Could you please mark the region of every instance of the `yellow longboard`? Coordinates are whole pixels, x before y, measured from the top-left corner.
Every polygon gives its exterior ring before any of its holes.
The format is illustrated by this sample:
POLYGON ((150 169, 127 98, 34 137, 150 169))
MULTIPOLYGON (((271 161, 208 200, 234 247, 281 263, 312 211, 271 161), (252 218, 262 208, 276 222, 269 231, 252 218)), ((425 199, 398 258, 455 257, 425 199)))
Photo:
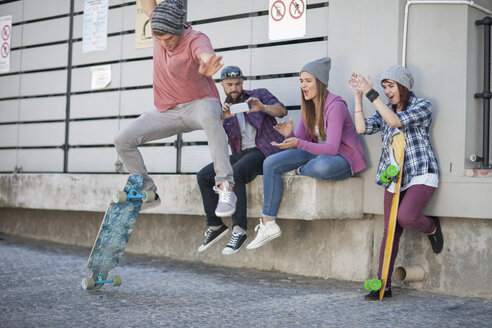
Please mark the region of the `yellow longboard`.
POLYGON ((399 204, 401 182, 404 160, 404 156, 406 144, 404 134, 401 132, 393 137, 392 145, 394 156, 399 168, 398 177, 395 188, 395 192, 392 201, 388 225, 388 233, 386 241, 382 271, 381 275, 382 285, 379 295, 379 300, 382 300, 387 282, 389 273, 389 268, 395 234, 397 219, 397 215, 399 204))

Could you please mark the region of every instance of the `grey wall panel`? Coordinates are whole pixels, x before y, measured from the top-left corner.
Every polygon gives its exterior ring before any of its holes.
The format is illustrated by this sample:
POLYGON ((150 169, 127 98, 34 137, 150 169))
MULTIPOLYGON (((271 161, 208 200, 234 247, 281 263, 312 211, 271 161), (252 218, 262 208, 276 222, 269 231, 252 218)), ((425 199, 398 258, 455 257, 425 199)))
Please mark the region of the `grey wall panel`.
POLYGON ((12 2, 4 4, 0 4, 0 16, 12 15, 12 23, 14 24, 22 21, 23 19, 23 3, 22 1, 18 1, 16 2, 12 2))
POLYGON ((327 43, 322 41, 305 44, 295 44, 264 48, 255 48, 252 52, 252 75, 271 74, 294 73, 298 73, 303 65, 311 61, 328 55, 327 43))
POLYGON ((181 167, 181 171, 185 173, 193 173, 197 172, 206 165, 212 162, 210 152, 208 146, 187 146, 182 148, 181 167))
POLYGON ((287 78, 269 79, 261 80, 257 80, 251 81, 251 89, 262 88, 266 88, 281 101, 284 105, 289 106, 299 106, 301 101, 300 87, 299 82, 299 77, 291 77, 287 78))
POLYGON ((17 150, 0 150, 0 171, 7 172, 13 172, 17 164, 17 150))
POLYGON ((146 48, 136 49, 135 46, 135 34, 127 34, 123 35, 123 45, 121 51, 121 57, 127 59, 131 58, 152 57, 153 55, 153 48, 146 48))
POLYGON ((69 140, 71 145, 94 145, 113 144, 113 140, 118 131, 119 123, 116 119, 113 120, 106 120, 84 121, 70 122, 70 136, 69 140))
POLYGON ((69 150, 68 172, 106 172, 110 173, 115 172, 115 164, 117 160, 117 154, 115 148, 75 148, 69 150))
POLYGON ((73 95, 71 99, 71 103, 70 118, 92 118, 114 116, 118 115, 120 92, 118 91, 111 92, 103 92, 77 95, 73 95))
MULTIPOLYGON (((242 50, 237 50, 217 52, 217 56, 218 55, 223 57, 222 62, 224 65, 224 67, 232 65, 240 67, 244 75, 249 76, 251 75, 251 55, 252 49, 240 49, 242 50)), ((221 69, 212 77, 215 79, 220 79, 220 75, 221 69)))
POLYGON ((19 146, 23 147, 28 146, 60 146, 64 143, 65 139, 65 126, 63 122, 58 123, 41 123, 23 124, 19 125, 19 146))
MULTIPOLYGON (((69 35, 69 17, 60 18, 25 24, 23 25, 22 46, 41 44, 51 42, 60 41, 64 41, 68 39, 69 35)), ((41 5, 44 1, 38 1, 41 5)))
MULTIPOLYGON (((92 76, 91 67, 82 67, 80 68, 73 69, 72 74, 72 92, 91 91, 92 76)), ((111 64, 111 76, 112 78, 110 84, 105 88, 120 88, 120 70, 121 64, 111 64)), ((99 66, 98 64, 93 66, 99 66)))
POLYGON ((176 148, 169 146, 158 146, 156 147, 140 147, 140 150, 144 159, 145 164, 149 172, 164 173, 169 173, 176 172, 176 148))
POLYGON ((121 59, 121 37, 120 35, 107 38, 107 47, 105 50, 89 52, 85 53, 82 50, 82 41, 74 42, 73 47, 73 65, 91 64, 98 65, 98 63, 113 61, 121 59))
POLYGON ((128 90, 121 92, 121 96, 120 115, 139 115, 147 111, 153 110, 155 109, 153 95, 153 91, 151 87, 146 89, 128 90))
POLYGON ((194 0, 188 0, 188 4, 187 21, 193 21, 214 18, 218 17, 234 15, 248 13, 253 10, 253 4, 251 1, 237 0, 216 0, 212 1, 194 0))
POLYGON ((23 31, 23 26, 25 25, 15 25, 17 26, 12 26, 11 39, 11 48, 17 48, 21 46, 22 45, 23 31))
POLYGON ((19 92, 20 82, 20 75, 12 75, 4 76, 0 75, 0 99, 2 98, 15 97, 19 96, 20 90, 19 92))
POLYGON ((14 122, 18 121, 19 117, 19 100, 15 99, 16 100, 12 100, 0 101, 0 122, 14 122))
MULTIPOLYGON (((21 68, 22 63, 21 62, 21 58, 22 50, 15 50, 10 52, 10 66, 9 73, 13 73, 18 72, 20 71, 22 67, 21 68)), ((0 76, 1 78, 1 73, 0 76)))
POLYGON ((234 20, 230 20, 204 24, 193 26, 193 28, 206 34, 209 38, 214 48, 220 48, 247 45, 251 43, 252 18, 241 18, 234 20))
POLYGON ((21 96, 44 95, 65 93, 67 87, 66 83, 67 77, 67 73, 65 69, 60 71, 54 71, 35 73, 25 74, 21 75, 21 96))
POLYGON ((135 29, 136 9, 136 5, 130 5, 132 6, 128 6, 122 7, 122 20, 123 18, 121 29, 124 31, 128 31, 133 30, 135 29))
POLYGON ((63 158, 64 154, 62 149, 22 149, 18 151, 18 161, 17 165, 22 168, 22 172, 61 172, 63 169, 63 158))
POLYGON ((153 76, 152 78, 153 70, 153 60, 146 60, 144 61, 127 62, 122 64, 122 74, 121 87, 129 87, 147 85, 152 85, 153 81, 153 76))
POLYGON ((19 128, 17 124, 8 124, 6 125, 1 125, 0 128, 0 147, 14 147, 18 145, 18 130, 19 128))
POLYGON ((63 96, 59 96, 55 97, 35 98, 28 98, 20 100, 20 121, 30 121, 53 120, 61 120, 65 118, 66 112, 66 98, 63 96))
POLYGON ((43 1, 35 0, 24 0, 24 20, 32 20, 42 18, 55 16, 64 14, 68 14, 70 11, 70 1, 50 0, 41 0, 43 1))
POLYGON ((22 50, 22 67, 22 71, 37 70, 52 68, 66 67, 68 60, 68 44, 59 44, 50 46, 30 48, 22 50))

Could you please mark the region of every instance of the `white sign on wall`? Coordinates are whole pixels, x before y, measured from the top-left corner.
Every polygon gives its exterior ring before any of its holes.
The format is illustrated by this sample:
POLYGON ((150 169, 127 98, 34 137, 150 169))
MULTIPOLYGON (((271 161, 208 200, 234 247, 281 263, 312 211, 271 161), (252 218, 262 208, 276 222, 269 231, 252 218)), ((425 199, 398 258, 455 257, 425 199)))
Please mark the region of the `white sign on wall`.
POLYGON ((0 40, 0 73, 8 72, 10 69, 10 48, 11 40, 12 20, 12 16, 4 16, 0 17, 0 31, 1 35, 0 40))
POLYGON ((86 0, 84 6, 83 31, 82 49, 84 53, 94 51, 105 50, 107 45, 107 32, 108 10, 108 0, 86 0))
POLYGON ((288 39, 293 38, 304 37, 306 33, 306 0, 269 0, 269 39, 272 40, 288 39))

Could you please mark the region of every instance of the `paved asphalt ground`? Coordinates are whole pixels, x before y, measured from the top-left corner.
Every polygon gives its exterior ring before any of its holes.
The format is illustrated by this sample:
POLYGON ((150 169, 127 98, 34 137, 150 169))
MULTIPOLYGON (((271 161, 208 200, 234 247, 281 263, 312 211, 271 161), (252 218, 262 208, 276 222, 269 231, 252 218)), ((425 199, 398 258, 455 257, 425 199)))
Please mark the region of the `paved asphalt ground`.
POLYGON ((150 257, 125 254, 120 264, 114 271, 123 277, 123 284, 119 287, 104 286, 100 291, 86 291, 81 288, 80 280, 89 275, 85 265, 90 250, 86 249, 0 235, 0 327, 220 327, 458 327, 492 327, 492 300, 457 297, 403 289, 394 289, 393 298, 382 302, 363 301, 364 290, 362 284, 320 279, 247 269, 235 269, 150 257))

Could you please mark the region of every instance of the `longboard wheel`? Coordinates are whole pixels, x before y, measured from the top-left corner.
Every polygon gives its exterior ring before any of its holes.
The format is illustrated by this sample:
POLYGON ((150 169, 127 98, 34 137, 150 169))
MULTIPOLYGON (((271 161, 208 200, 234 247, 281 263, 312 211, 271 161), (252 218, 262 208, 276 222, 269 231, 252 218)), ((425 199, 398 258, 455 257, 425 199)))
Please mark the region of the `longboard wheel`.
POLYGON ((116 286, 120 286, 122 282, 122 280, 121 276, 115 275, 110 277, 110 280, 113 280, 113 283, 110 283, 111 285, 115 287, 116 286))
POLYGON ((388 176, 390 177, 394 177, 399 174, 399 170, 398 166, 394 165, 390 165, 386 170, 388 176))
POLYGON ((387 177, 387 173, 385 170, 381 175, 380 180, 385 183, 388 183, 392 180, 387 177))
POLYGON ((126 202, 127 196, 127 194, 123 191, 120 191, 113 193, 113 200, 112 198, 113 203, 122 203, 126 202))
POLYGON ((382 285, 382 283, 380 279, 369 279, 371 280, 367 280, 364 285, 366 290, 369 291, 376 291, 381 289, 382 285))
POLYGON ((95 282, 93 278, 83 278, 81 284, 83 289, 89 290, 94 288, 95 286, 95 282))
POLYGON ((155 199, 155 192, 151 191, 144 191, 143 190, 142 195, 147 196, 141 200, 144 202, 144 203, 154 201, 155 199))

